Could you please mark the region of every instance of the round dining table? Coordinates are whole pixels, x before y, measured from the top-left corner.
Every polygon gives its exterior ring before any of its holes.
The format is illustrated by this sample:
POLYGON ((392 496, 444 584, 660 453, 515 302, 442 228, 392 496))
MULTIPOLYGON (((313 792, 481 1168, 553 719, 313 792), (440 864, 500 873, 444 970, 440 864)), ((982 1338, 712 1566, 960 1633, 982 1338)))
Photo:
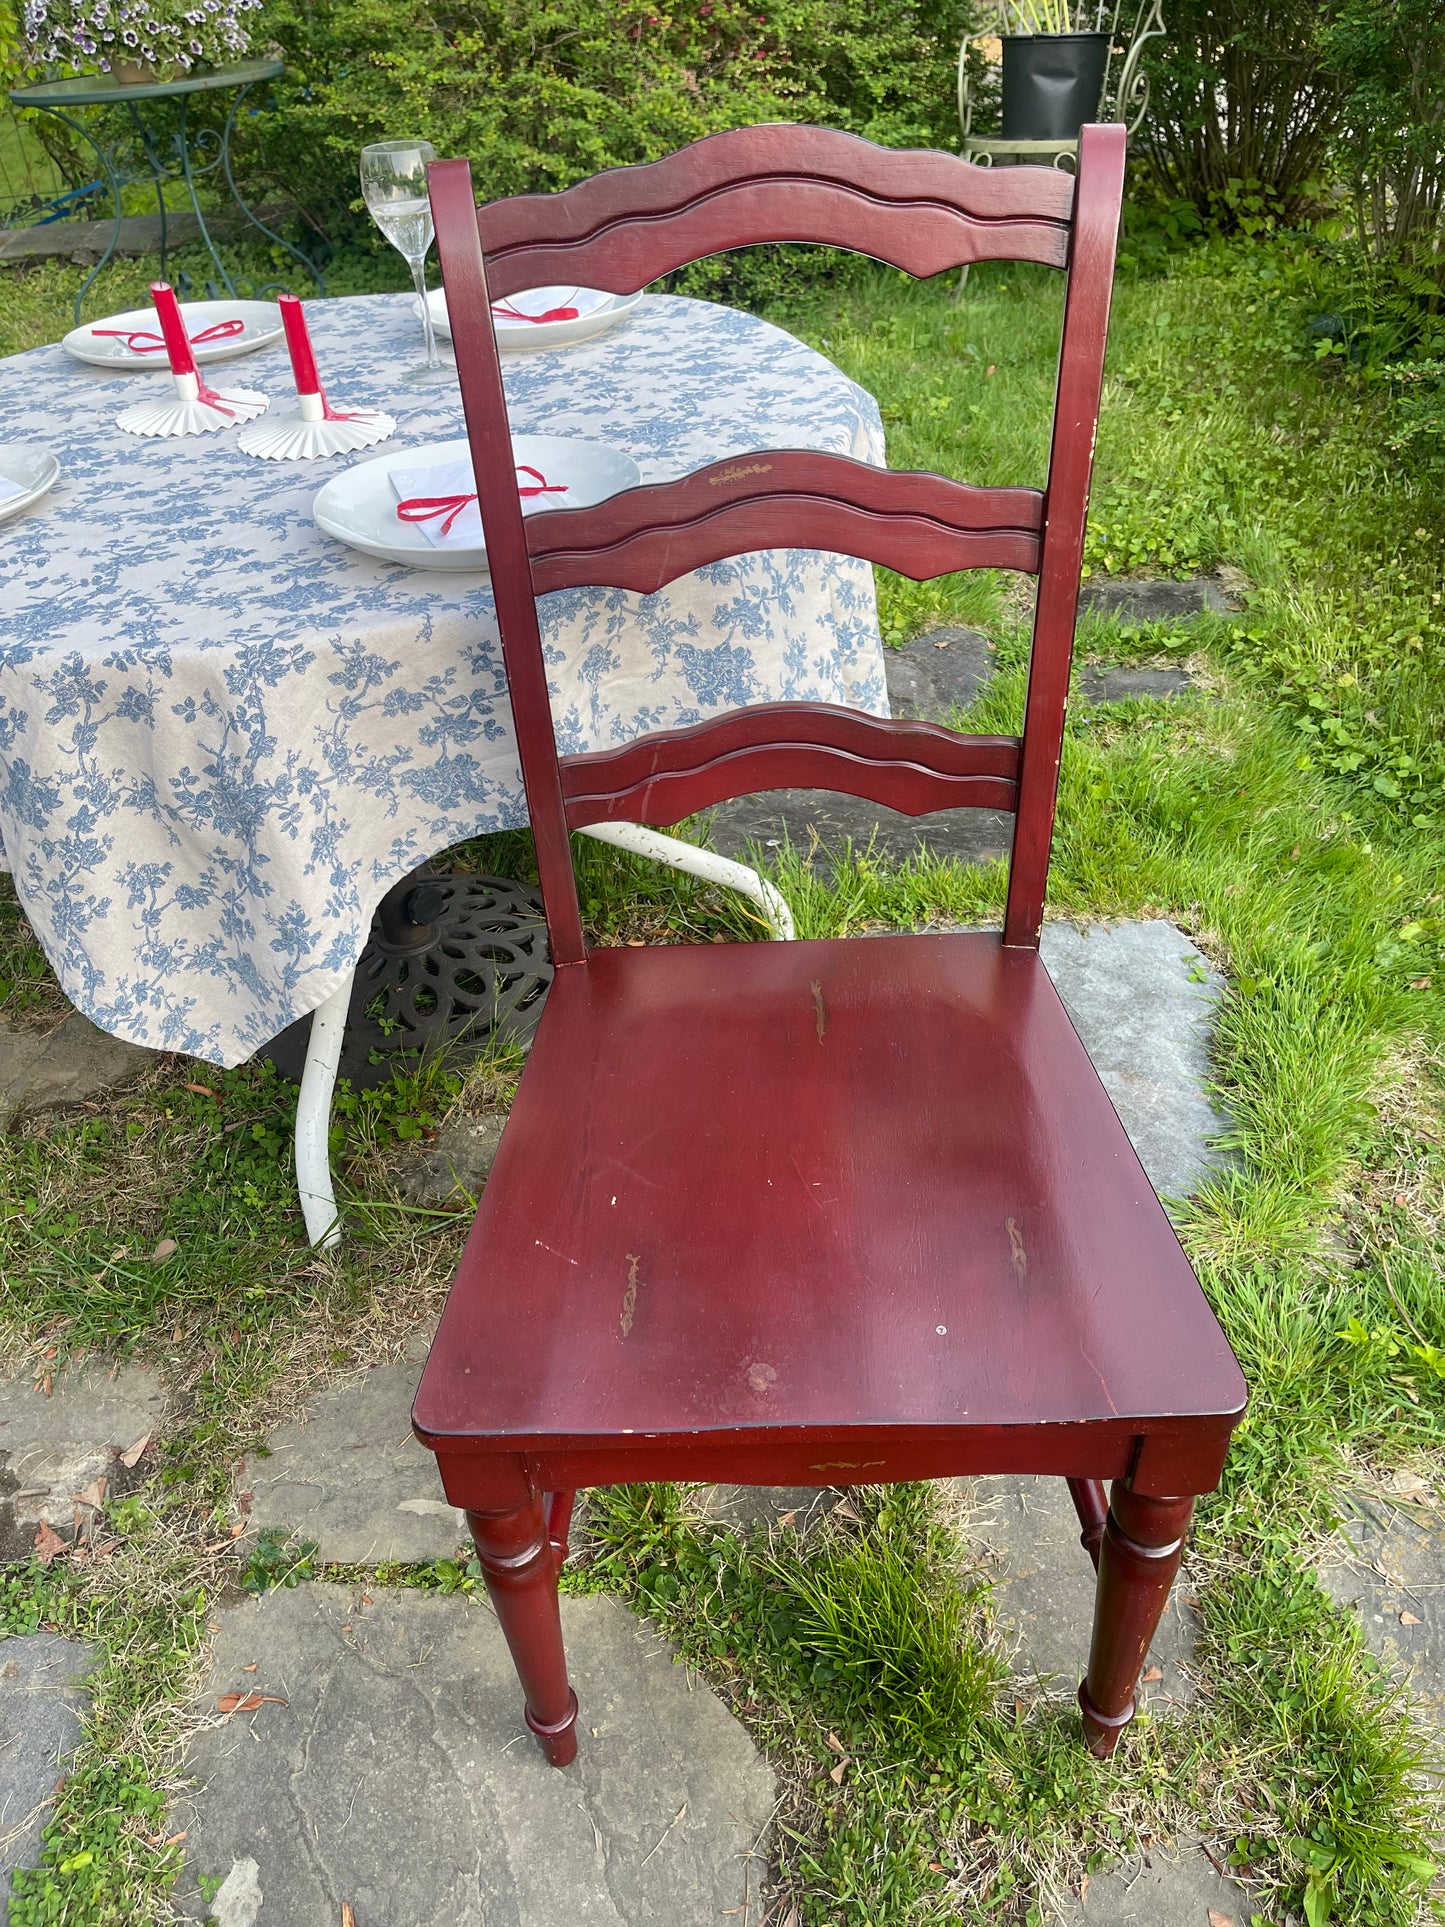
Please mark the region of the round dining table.
MULTIPOLYGON (((317 490, 348 461, 408 452, 464 432, 454 370, 416 380, 421 328, 410 295, 317 300, 307 310, 321 376, 337 406, 380 406, 398 418, 395 438, 365 455, 275 463, 243 454, 233 432, 142 441, 117 429, 116 415, 168 372, 109 374, 46 346, 0 361, 0 441, 48 445, 63 471, 52 493, 0 527, 0 839, 17 894, 68 998, 99 1026, 129 1041, 235 1066, 346 982, 384 892, 429 857, 474 835, 524 825, 526 816, 489 579, 376 561, 322 534, 311 514, 317 490)), ((568 590, 540 604, 557 733, 563 752, 595 749, 751 702, 807 698, 888 713, 872 574, 867 564, 825 553, 778 551, 717 562, 649 597, 611 589, 568 590)), ((649 483, 757 449, 803 446, 883 462, 882 428, 875 401, 819 353, 757 317, 707 302, 650 294, 609 334, 503 359, 514 429, 598 441, 629 453, 649 483)), ((275 346, 206 371, 214 386, 242 385, 289 404, 293 385, 284 351, 275 346)))

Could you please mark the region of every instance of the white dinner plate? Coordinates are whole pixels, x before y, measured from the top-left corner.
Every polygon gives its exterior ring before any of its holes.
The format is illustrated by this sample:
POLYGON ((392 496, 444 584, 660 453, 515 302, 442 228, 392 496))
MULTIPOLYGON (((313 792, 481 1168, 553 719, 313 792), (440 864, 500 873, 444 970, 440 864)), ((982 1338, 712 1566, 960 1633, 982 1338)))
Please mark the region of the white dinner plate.
MULTIPOLYGON (((198 365, 222 361, 254 351, 282 337, 283 329, 279 308, 274 302, 226 299, 180 303, 198 365), (195 342, 195 337, 218 323, 239 318, 245 323, 243 332, 208 342, 195 342)), ((97 332, 106 329, 159 337, 159 320, 153 307, 126 312, 75 328, 63 338, 62 347, 78 360, 114 371, 151 371, 168 369, 168 361, 163 346, 146 353, 130 348, 124 338, 97 332)))
MULTIPOLYGON (((494 303, 494 328, 500 352, 524 351, 570 344, 601 334, 625 319, 642 299, 641 292, 618 296, 597 290, 561 286, 526 291, 494 303), (555 306, 594 304, 574 320, 550 322, 516 320, 495 312, 500 305, 526 311, 544 312, 555 306)), ((445 290, 431 290, 427 298, 435 331, 450 338, 445 290)), ((413 310, 420 319, 420 304, 413 300, 413 310)))
POLYGON ((60 476, 59 462, 47 449, 33 444, 0 444, 0 481, 11 486, 0 489, 0 522, 18 514, 48 492, 60 476), (10 487, 19 491, 12 494, 10 487))
MULTIPOLYGON (((328 481, 313 500, 315 524, 331 537, 374 557, 424 569, 476 572, 487 570, 485 545, 434 547, 420 528, 398 518, 396 490, 391 481, 391 469, 411 470, 471 457, 466 438, 392 451, 349 468, 328 481)), ((567 493, 558 506, 587 507, 638 485, 641 478, 636 462, 622 452, 600 443, 548 436, 518 435, 512 441, 516 463, 536 468, 554 480, 566 481, 567 493)))

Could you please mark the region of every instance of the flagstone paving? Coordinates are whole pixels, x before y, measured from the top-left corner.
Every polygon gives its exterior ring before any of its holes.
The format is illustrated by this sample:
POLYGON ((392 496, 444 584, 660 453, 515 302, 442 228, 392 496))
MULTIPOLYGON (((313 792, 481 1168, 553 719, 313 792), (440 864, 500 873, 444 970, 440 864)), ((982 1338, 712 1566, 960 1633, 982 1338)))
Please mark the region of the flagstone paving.
POLYGON ((0 1906, 9 1898, 14 1870, 36 1864, 56 1784, 80 1738, 81 1719, 89 1697, 82 1681, 93 1660, 92 1649, 83 1643, 44 1633, 7 1637, 0 1647, 0 1906))
POLYGON ((1336 1535, 1336 1550, 1320 1569, 1320 1581, 1337 1604, 1358 1611, 1366 1645, 1395 1675, 1409 1678, 1411 1705, 1438 1728, 1445 1715, 1445 1510, 1437 1495, 1421 1484, 1406 1479, 1411 1498, 1359 1491, 1340 1495, 1343 1518, 1336 1535))
MULTIPOLYGON (((260 1927, 333 1927, 349 1904, 358 1927, 640 1927, 704 1927, 725 1918, 756 1921, 776 1783, 744 1730, 712 1692, 690 1677, 651 1628, 606 1597, 563 1598, 563 1627, 582 1713, 578 1761, 561 1772, 548 1766, 522 1724, 520 1694, 498 1626, 484 1603, 407 1591, 368 1595, 331 1585, 301 1585, 222 1611, 203 1706, 211 1715, 186 1759, 197 1788, 174 1822, 188 1831, 179 1902, 198 1920, 209 1911, 197 1877, 227 1877, 244 1861, 236 1887, 260 1892, 260 1927), (255 1710, 218 1713, 227 1693, 260 1696, 255 1710)), ((251 1927, 241 1910, 230 1927, 251 1927)))
POLYGON ((51 1033, 12 1027, 0 1018, 0 1130, 20 1116, 68 1108, 105 1098, 139 1080, 158 1060, 160 1054, 107 1034, 78 1012, 71 1012, 51 1033))
MULTIPOLYGON (((1073 1698, 1087 1662, 1094 1600, 1094 1568, 1080 1541, 1080 1528, 1064 1479, 1002 1475, 957 1481, 959 1499, 966 1509, 964 1531, 969 1543, 988 1552, 993 1609, 1010 1646, 1012 1673, 1041 1680, 1055 1697, 1073 1698)), ((1150 1651, 1141 1692, 1143 1702, 1162 1715, 1189 1705, 1195 1693, 1191 1664, 1198 1625, 1185 1578, 1174 1589, 1150 1651)))
POLYGON ((1181 1842, 1167 1854, 1156 1848, 1115 1870, 1090 1877, 1082 1900, 1073 1898, 1056 1907, 1052 1916, 1058 1927, 1249 1927, 1255 1909, 1245 1889, 1215 1866, 1225 1864, 1223 1850, 1215 1845, 1212 1860, 1200 1841, 1181 1842))
POLYGON ((42 1522, 66 1540, 89 1530, 103 1501, 129 1489, 145 1478, 147 1444, 160 1433, 166 1401, 157 1375, 143 1367, 92 1362, 57 1372, 0 1379, 0 1559, 29 1557, 42 1522))

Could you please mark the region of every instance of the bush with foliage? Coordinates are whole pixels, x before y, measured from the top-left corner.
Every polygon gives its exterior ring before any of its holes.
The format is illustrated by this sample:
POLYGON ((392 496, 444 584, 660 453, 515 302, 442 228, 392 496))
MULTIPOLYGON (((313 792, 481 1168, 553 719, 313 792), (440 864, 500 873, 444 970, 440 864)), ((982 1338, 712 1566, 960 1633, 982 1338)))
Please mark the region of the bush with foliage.
POLYGON ((275 93, 275 109, 253 128, 265 169, 334 234, 345 231, 357 205, 356 166, 359 146, 377 138, 420 135, 444 155, 469 156, 483 196, 562 187, 599 169, 653 158, 720 128, 768 120, 817 121, 889 144, 957 145, 951 74, 958 42, 973 17, 971 0, 899 0, 884 10, 865 0, 693 0, 669 12, 664 0, 372 0, 268 0, 265 29, 284 49, 289 72, 275 93))
POLYGON ((1167 36, 1149 43, 1145 55, 1152 93, 1146 150, 1158 185, 1168 199, 1191 203, 1211 226, 1227 231, 1256 232, 1271 224, 1297 225, 1317 210, 1347 91, 1343 77, 1329 62, 1319 29, 1330 11, 1313 0, 1167 0, 1167 36))

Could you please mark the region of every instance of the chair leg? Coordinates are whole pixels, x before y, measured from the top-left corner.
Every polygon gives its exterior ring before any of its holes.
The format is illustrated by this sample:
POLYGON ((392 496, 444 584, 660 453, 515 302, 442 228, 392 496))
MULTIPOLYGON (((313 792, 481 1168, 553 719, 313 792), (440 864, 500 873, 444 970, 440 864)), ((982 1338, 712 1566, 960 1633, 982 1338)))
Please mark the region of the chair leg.
POLYGON ((1151 1499, 1132 1492, 1122 1481, 1115 1481, 1099 1553, 1095 1611, 1088 1672, 1078 1691, 1088 1749, 1100 1759, 1112 1754, 1121 1732, 1134 1717, 1136 1684, 1181 1561, 1185 1534, 1194 1503, 1192 1498, 1151 1499))
POLYGON ((1081 1526, 1080 1543, 1088 1553, 1096 1570, 1099 1562, 1099 1546, 1103 1537, 1108 1511, 1108 1500, 1104 1485, 1101 1481, 1089 1479, 1068 1479, 1067 1484, 1081 1526))
POLYGON ((491 1601, 499 1619, 524 1693, 526 1721, 551 1765, 563 1768, 575 1759, 578 1702, 568 1683, 561 1631, 557 1583, 558 1566, 543 1495, 535 1494, 518 1509, 497 1513, 468 1511, 467 1517, 491 1601))

